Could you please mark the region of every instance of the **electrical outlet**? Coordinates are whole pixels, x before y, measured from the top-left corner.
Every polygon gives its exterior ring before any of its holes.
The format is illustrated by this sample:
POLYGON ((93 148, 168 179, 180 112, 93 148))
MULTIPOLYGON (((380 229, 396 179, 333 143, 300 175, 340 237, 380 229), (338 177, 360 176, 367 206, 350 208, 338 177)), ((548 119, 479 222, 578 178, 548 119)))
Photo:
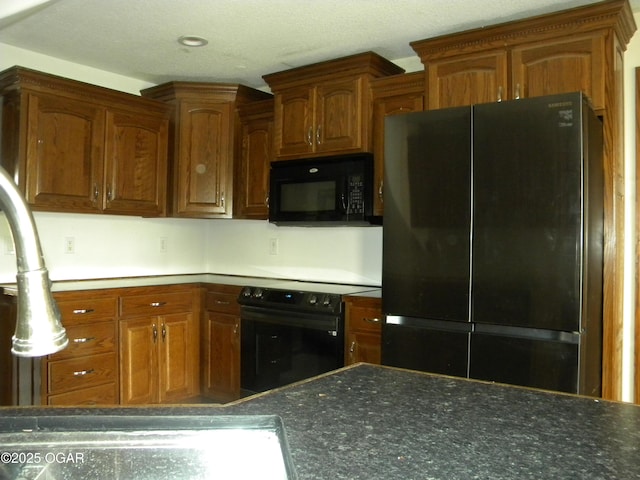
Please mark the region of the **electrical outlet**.
POLYGON ((64 250, 65 254, 74 254, 75 252, 75 238, 73 237, 65 237, 65 239, 64 250))
POLYGON ((159 251, 162 253, 166 253, 168 248, 168 238, 164 236, 163 236, 159 238, 159 251))
POLYGON ((278 238, 270 238, 269 241, 269 254, 272 255, 278 255, 279 253, 279 242, 278 238))

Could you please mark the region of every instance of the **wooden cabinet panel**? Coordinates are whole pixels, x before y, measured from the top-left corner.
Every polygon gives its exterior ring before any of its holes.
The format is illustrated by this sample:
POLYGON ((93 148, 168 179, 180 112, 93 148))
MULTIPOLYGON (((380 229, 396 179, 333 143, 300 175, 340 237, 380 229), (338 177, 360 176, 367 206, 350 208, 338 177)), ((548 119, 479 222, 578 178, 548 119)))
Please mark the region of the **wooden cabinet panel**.
POLYGON ((48 396, 48 405, 57 406, 80 405, 113 405, 118 403, 117 385, 115 382, 93 387, 89 387, 76 391, 48 396))
POLYGON ((200 287, 165 286, 133 289, 120 295, 121 318, 119 322, 120 336, 120 399, 122 404, 134 404, 174 402, 199 395, 199 340, 198 325, 195 320, 199 315, 200 301, 200 287))
POLYGON ((211 103, 182 101, 180 109, 180 157, 182 161, 177 168, 177 191, 178 199, 177 214, 203 212, 221 214, 227 213, 227 197, 231 195, 231 189, 227 184, 231 178, 233 154, 230 136, 232 131, 232 103, 211 103))
POLYGON ((219 401, 231 401, 240 398, 240 318, 236 315, 214 312, 209 312, 207 321, 206 338, 209 344, 208 354, 204 361, 211 367, 206 369, 204 387, 206 395, 219 401))
POLYGON ((56 394, 81 389, 86 387, 98 385, 102 383, 114 381, 116 377, 117 367, 117 362, 115 353, 102 354, 56 361, 50 361, 48 364, 48 380, 49 378, 48 391, 52 394, 56 394))
POLYGON ((275 97, 276 139, 276 151, 278 156, 298 156, 312 153, 315 141, 315 126, 313 117, 314 111, 314 90, 306 86, 285 91, 275 97))
POLYGON ((317 152, 327 152, 362 148, 364 135, 362 117, 364 107, 362 87, 363 81, 360 77, 354 79, 340 80, 323 82, 317 86, 316 95, 315 129, 314 133, 315 147, 317 152))
POLYGON ((241 123, 241 150, 234 178, 234 218, 268 219, 269 176, 273 150, 273 114, 274 104, 272 100, 259 102, 255 102, 242 106, 238 109, 241 123))
POLYGON ((193 329, 194 322, 192 313, 185 313, 164 316, 161 320, 161 332, 159 344, 160 351, 159 358, 159 389, 159 399, 160 403, 176 401, 195 395, 194 388, 198 373, 195 368, 198 360, 197 351, 194 347, 193 329))
POLYGON ((277 158, 282 160, 335 153, 371 151, 371 106, 370 83, 372 79, 402 73, 402 69, 372 52, 364 53, 267 75, 263 77, 274 93, 275 105, 275 121, 274 150, 277 158))
POLYGON ((415 72, 410 74, 406 74, 377 79, 372 82, 373 108, 373 148, 375 165, 374 170, 374 216, 383 216, 384 188, 384 176, 385 154, 384 150, 385 120, 387 116, 423 111, 425 107, 424 96, 424 72, 415 72))
POLYGON ((161 289, 154 293, 124 295, 120 296, 120 315, 123 317, 146 315, 163 315, 181 312, 188 312, 193 310, 193 294, 190 290, 175 292, 169 292, 165 289, 161 289))
POLYGON ((68 347, 61 351, 43 358, 42 365, 42 403, 50 405, 110 404, 118 404, 118 371, 117 356, 118 342, 116 318, 117 310, 117 295, 109 290, 88 290, 84 291, 59 292, 54 294, 69 341, 68 347))
POLYGON ((14 175, 29 204, 37 210, 90 213, 112 213, 149 216, 163 216, 165 212, 169 107, 165 104, 136 96, 19 67, 13 67, 0 73, 0 93, 3 97, 2 144, 3 164, 14 175))
POLYGON ((114 295, 103 298, 95 298, 93 292, 88 292, 84 294, 79 294, 72 292, 69 294, 55 294, 55 298, 62 317, 63 324, 67 327, 73 325, 88 323, 94 323, 102 320, 115 318, 117 311, 117 297, 114 295), (70 299, 70 295, 76 298, 70 299))
POLYGON ((27 180, 25 190, 25 196, 29 204, 35 209, 71 210, 98 213, 100 209, 97 193, 102 187, 103 152, 105 115, 104 109, 98 106, 51 95, 41 94, 28 94, 27 149, 26 164, 27 180))
POLYGON ((207 397, 220 402, 232 401, 240 398, 240 330, 241 326, 240 311, 240 306, 237 301, 242 287, 229 285, 210 285, 207 290, 206 297, 206 312, 203 318, 202 353, 202 394, 207 397))
POLYGON ((49 360, 52 361, 68 358, 94 354, 114 352, 116 345, 116 330, 114 321, 93 324, 75 325, 69 326, 65 324, 66 331, 69 341, 68 347, 55 354, 49 356, 49 360))
POLYGON ((157 356, 158 326, 157 320, 145 318, 140 319, 120 320, 120 400, 122 404, 146 404, 157 403, 159 398, 158 391, 157 356))
POLYGON ((480 103, 493 102, 508 98, 507 51, 493 51, 430 62, 427 68, 429 93, 428 100, 429 109, 434 109, 468 105, 480 103))
POLYGON ((522 97, 533 97, 567 92, 581 91, 587 94, 596 110, 604 108, 605 90, 605 34, 600 32, 584 37, 571 37, 563 41, 557 40, 551 42, 535 43, 514 48, 512 52, 513 76, 513 82, 514 88, 519 89, 522 97))
POLYGON ((160 216, 166 213, 166 168, 168 132, 168 118, 159 118, 145 115, 119 112, 108 112, 106 127, 106 165, 105 188, 103 194, 104 209, 110 213, 130 213, 151 216, 160 216))
POLYGON ((361 362, 380 364, 381 360, 381 337, 382 315, 381 299, 368 297, 350 297, 345 297, 346 315, 345 356, 345 365, 361 362))

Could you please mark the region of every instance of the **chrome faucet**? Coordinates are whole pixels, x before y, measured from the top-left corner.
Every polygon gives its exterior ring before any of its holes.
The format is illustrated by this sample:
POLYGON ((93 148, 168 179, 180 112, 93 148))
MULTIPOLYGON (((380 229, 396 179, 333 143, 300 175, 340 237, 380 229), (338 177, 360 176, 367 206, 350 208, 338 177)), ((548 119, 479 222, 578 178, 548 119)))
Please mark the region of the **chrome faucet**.
POLYGON ((12 341, 12 354, 23 357, 35 357, 54 353, 66 347, 68 343, 66 332, 61 323, 60 313, 50 289, 51 283, 44 261, 34 219, 23 196, 6 171, 0 167, 0 207, 5 213, 12 235, 16 251, 18 300, 16 328, 12 341))

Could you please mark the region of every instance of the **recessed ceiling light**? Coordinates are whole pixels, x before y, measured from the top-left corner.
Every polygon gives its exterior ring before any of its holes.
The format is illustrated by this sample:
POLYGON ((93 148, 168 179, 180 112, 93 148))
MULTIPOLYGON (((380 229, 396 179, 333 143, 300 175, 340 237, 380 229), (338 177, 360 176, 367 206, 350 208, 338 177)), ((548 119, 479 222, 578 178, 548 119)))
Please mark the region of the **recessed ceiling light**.
POLYGON ((186 35, 178 38, 178 42, 183 45, 189 47, 199 47, 204 46, 208 44, 208 40, 202 37, 191 35, 186 35))

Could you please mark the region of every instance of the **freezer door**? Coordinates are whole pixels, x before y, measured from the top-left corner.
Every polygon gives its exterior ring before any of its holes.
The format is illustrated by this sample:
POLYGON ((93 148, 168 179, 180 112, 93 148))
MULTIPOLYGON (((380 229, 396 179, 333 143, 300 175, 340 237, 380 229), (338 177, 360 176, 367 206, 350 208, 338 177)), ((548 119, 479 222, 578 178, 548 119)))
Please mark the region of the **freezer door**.
POLYGON ((507 334, 475 332, 472 334, 470 351, 470 378, 492 381, 502 383, 574 393, 587 393, 578 391, 579 387, 579 335, 562 332, 540 331, 532 334, 528 332, 520 333, 515 329, 507 334))
POLYGON ((479 322, 579 332, 581 304, 583 204, 582 199, 583 151, 581 121, 582 97, 579 93, 474 106, 473 206, 472 287, 472 322, 479 322))
POLYGON ((467 377, 469 340, 471 327, 468 323, 444 321, 428 321, 403 317, 389 316, 383 325, 382 364, 392 366, 427 372, 463 377, 467 377))
POLYGON ((469 321, 470 222, 471 150, 471 107, 464 107, 388 117, 385 122, 385 157, 383 259, 383 307, 385 314, 444 320, 469 321))

